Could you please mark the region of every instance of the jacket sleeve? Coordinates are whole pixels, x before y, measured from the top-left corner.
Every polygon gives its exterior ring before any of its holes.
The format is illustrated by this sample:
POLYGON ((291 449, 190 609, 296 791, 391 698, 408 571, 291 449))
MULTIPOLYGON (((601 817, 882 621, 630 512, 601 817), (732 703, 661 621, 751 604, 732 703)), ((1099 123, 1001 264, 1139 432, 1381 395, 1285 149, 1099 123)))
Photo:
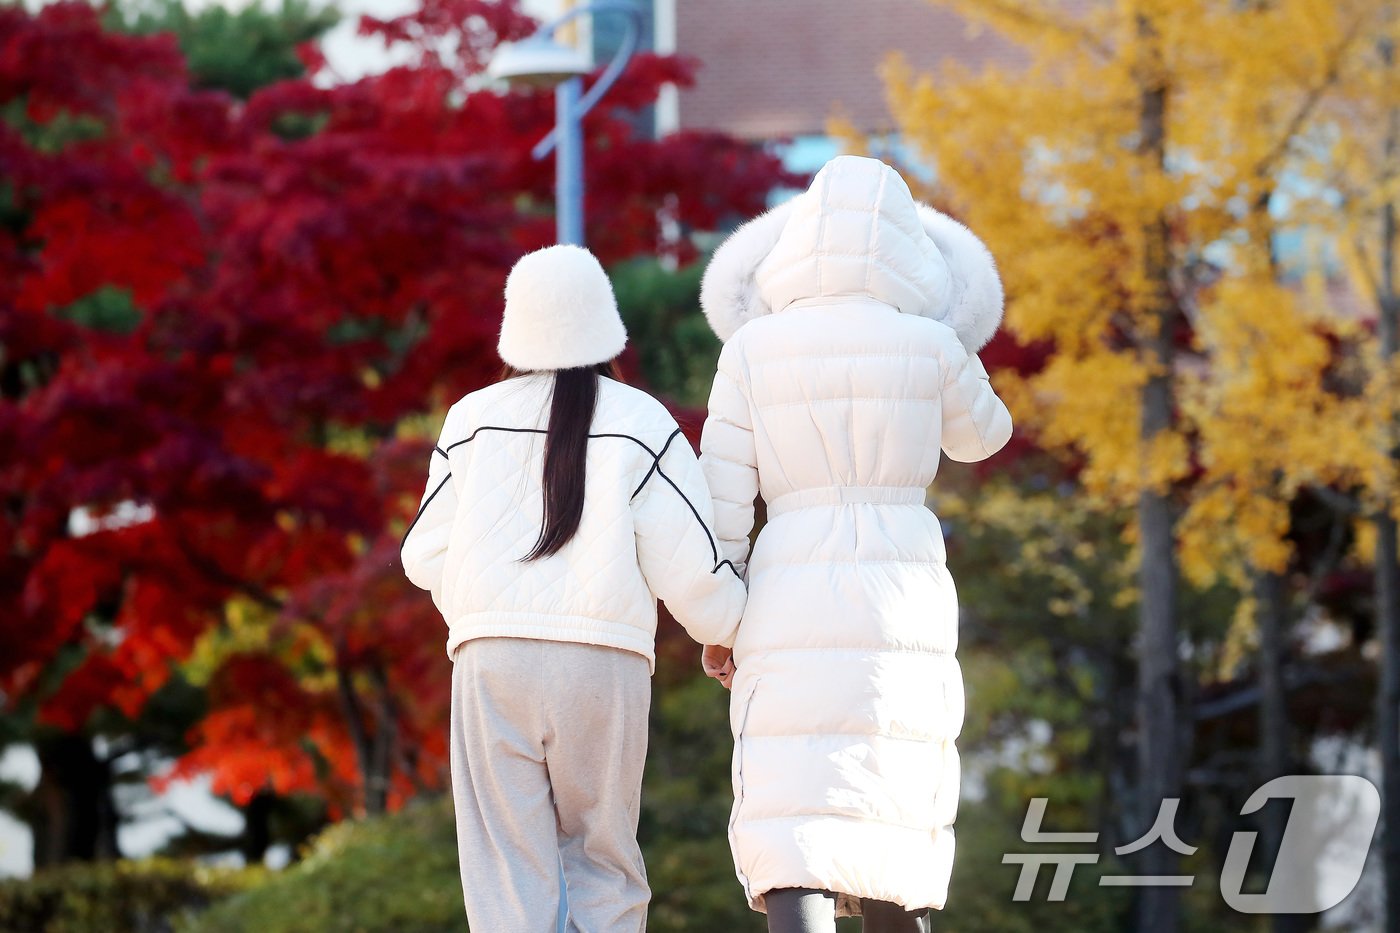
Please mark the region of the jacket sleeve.
POLYGON ((445 612, 442 597, 445 564, 451 533, 457 510, 457 497, 447 454, 441 440, 431 453, 427 485, 416 516, 408 528, 401 546, 401 561, 407 576, 416 586, 429 591, 440 612, 445 612))
POLYGON ((697 642, 729 646, 733 644, 746 599, 745 586, 731 564, 724 560, 712 530, 714 508, 700 466, 688 442, 677 427, 632 498, 639 564, 650 589, 697 642))
POLYGON ((745 572, 754 520, 754 503, 759 491, 756 451, 746 380, 739 363, 737 350, 731 341, 721 354, 709 401, 709 414, 703 430, 701 444, 701 462, 705 477, 714 496, 717 533, 723 555, 742 576, 745 572))
POLYGON ((945 342, 941 394, 942 448, 947 457, 960 462, 977 462, 991 457, 1005 445, 1011 436, 1012 424, 1009 410, 993 390, 988 373, 977 355, 967 353, 950 329, 950 340, 945 342))

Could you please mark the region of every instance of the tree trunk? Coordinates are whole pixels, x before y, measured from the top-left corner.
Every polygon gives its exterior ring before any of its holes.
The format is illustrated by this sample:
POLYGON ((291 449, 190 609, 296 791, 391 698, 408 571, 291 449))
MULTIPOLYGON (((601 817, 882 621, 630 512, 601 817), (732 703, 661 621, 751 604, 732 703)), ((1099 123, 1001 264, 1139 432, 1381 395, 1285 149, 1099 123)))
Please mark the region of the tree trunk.
MULTIPOLYGON (((1258 786, 1295 770, 1290 748, 1290 734, 1287 689, 1284 674, 1289 626, 1289 605, 1287 583, 1282 574, 1256 570, 1253 589, 1257 607, 1256 616, 1259 636, 1258 675, 1260 698, 1258 714, 1259 732, 1258 786)), ((1290 813, 1281 803, 1276 802, 1263 808, 1261 815, 1260 839, 1266 865, 1272 866, 1277 856, 1290 813)), ((1312 927, 1311 917, 1285 914, 1271 916, 1272 933, 1299 933, 1312 927)))
MULTIPOLYGON (((1181 797, 1183 757, 1183 724, 1176 605, 1175 516, 1169 490, 1143 486, 1136 509, 1140 536, 1140 623, 1137 706, 1138 736, 1138 828, 1143 835, 1153 826, 1164 800, 1181 797)), ((1174 414, 1174 338, 1179 312, 1170 289, 1169 227, 1167 218, 1160 214, 1147 224, 1144 273, 1150 290, 1144 310, 1146 331, 1139 344, 1150 376, 1142 391, 1140 433, 1144 454, 1151 449, 1156 438, 1172 426, 1174 414)), ((1139 154, 1153 173, 1165 171, 1168 91, 1160 58, 1159 39, 1149 17, 1140 14, 1137 25, 1143 49, 1143 66, 1138 76, 1141 90, 1139 154)), ((1140 933, 1175 933, 1179 925, 1179 890, 1169 886, 1146 886, 1139 889, 1137 929, 1140 933)), ((1136 867, 1144 875, 1175 875, 1178 855, 1159 841, 1142 850, 1136 867)))
POLYGON ((1397 555, 1397 523, 1387 514, 1377 514, 1373 520, 1377 535, 1375 558, 1376 622, 1381 642, 1380 670, 1376 718, 1382 785, 1381 790, 1383 835, 1382 840, 1385 898, 1385 930, 1389 933, 1400 933, 1400 559, 1397 555))
POLYGON ((1098 800, 1095 824, 1099 833, 1098 850, 1105 857, 1110 857, 1116 847, 1127 841, 1122 838, 1125 825, 1136 826, 1136 814, 1125 807, 1135 772, 1131 755, 1124 739, 1134 708, 1127 695, 1134 687, 1133 671, 1126 651, 1121 655, 1111 648, 1106 650, 1100 666, 1099 680, 1103 686, 1094 698, 1096 707, 1093 716, 1099 778, 1104 789, 1098 800))
MULTIPOLYGON (((1138 725, 1138 828, 1143 835, 1153 826, 1164 800, 1181 797, 1182 754, 1180 677, 1177 639, 1173 518, 1171 504, 1163 493, 1143 492, 1138 507, 1142 555, 1139 575, 1141 594, 1137 713, 1138 725)), ((1179 894, 1175 887, 1157 886, 1140 889, 1138 933, 1173 933, 1178 927, 1179 894)), ((1139 871, 1150 876, 1175 874, 1177 855, 1159 841, 1141 851, 1139 871)))
MULTIPOLYGON (((1256 570, 1254 581, 1257 626, 1259 638, 1258 673, 1260 700, 1258 715, 1259 731, 1259 781, 1263 783, 1290 772, 1287 699, 1283 675, 1283 663, 1285 658, 1288 616, 1286 585, 1281 574, 1256 570)), ((1262 834, 1266 852, 1275 853, 1286 820, 1267 820, 1262 834)))
POLYGON ((375 662, 368 670, 368 675, 375 688, 375 695, 367 700, 361 697, 355 686, 352 673, 343 665, 337 666, 337 679, 342 708, 357 756, 362 784, 363 813, 370 815, 386 812, 398 738, 397 708, 383 666, 375 662))
MULTIPOLYGON (((1376 624, 1381 644, 1381 650, 1376 719, 1382 783, 1382 844, 1385 898, 1385 930, 1389 933, 1400 933, 1400 548, 1397 541, 1397 524, 1391 511, 1395 504, 1395 484, 1387 482, 1380 506, 1372 519, 1377 535, 1375 567, 1376 624)), ((1387 200, 1381 212, 1380 268, 1378 278, 1378 335, 1381 367, 1392 366, 1400 346, 1400 297, 1397 293, 1395 254, 1397 243, 1397 220, 1394 200, 1387 200)), ((1386 167, 1392 165, 1400 152, 1400 110, 1390 110, 1384 150, 1386 167)), ((1388 72, 1394 68, 1394 47, 1387 39, 1379 45, 1384 69, 1388 72)), ((1400 460, 1400 450, 1396 445, 1395 424, 1389 424, 1385 439, 1392 461, 1400 460)))
POLYGON ((367 811, 371 813, 386 812, 393 768, 395 747, 397 743, 397 712, 386 673, 382 665, 375 663, 370 670, 370 677, 374 685, 378 705, 370 764, 372 769, 365 777, 367 811))
POLYGON ((120 856, 116 836, 117 822, 109 763, 96 757, 89 736, 57 733, 41 737, 33 743, 41 766, 41 777, 31 796, 26 815, 33 834, 34 867, 39 868, 74 860, 112 859, 120 856))
POLYGON ((255 794, 243 810, 245 825, 239 841, 240 850, 247 865, 258 865, 263 863, 272 840, 271 817, 277 799, 276 795, 268 791, 262 791, 255 794))
POLYGON ((372 737, 366 724, 361 702, 350 672, 343 663, 337 662, 337 684, 342 710, 356 753, 362 784, 363 812, 368 813, 379 812, 371 808, 371 777, 374 767, 374 750, 372 737))

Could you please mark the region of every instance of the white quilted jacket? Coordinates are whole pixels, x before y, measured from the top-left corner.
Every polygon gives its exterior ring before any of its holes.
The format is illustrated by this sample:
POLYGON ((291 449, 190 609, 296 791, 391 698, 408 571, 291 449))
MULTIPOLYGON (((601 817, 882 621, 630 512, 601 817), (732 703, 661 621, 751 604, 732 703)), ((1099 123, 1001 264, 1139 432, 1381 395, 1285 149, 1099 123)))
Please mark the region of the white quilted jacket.
POLYGON ((542 460, 553 375, 541 372, 511 379, 467 395, 450 409, 432 459, 422 505, 403 542, 402 561, 409 580, 430 593, 449 626, 447 653, 474 637, 512 637, 593 644, 637 652, 654 665, 657 597, 697 641, 730 645, 745 601, 744 587, 732 565, 721 557, 712 529, 712 503, 694 452, 667 410, 645 392, 602 378, 587 452, 585 505, 578 534, 557 554, 522 564, 542 524, 542 460))
POLYGON ((956 658, 958 608, 938 520, 924 504, 942 453, 960 462, 982 460, 1003 447, 1011 433, 1010 417, 973 351, 996 330, 1002 295, 991 258, 966 229, 914 201, 897 173, 873 159, 840 158, 822 169, 808 192, 736 232, 719 250, 706 275, 702 302, 724 344, 702 441, 702 464, 715 499, 717 528, 725 557, 748 572, 749 599, 734 647, 737 670, 731 701, 735 803, 729 832, 737 870, 752 906, 762 911, 764 892, 787 886, 837 891, 840 915, 858 913, 861 896, 913 907, 944 906, 952 861, 959 769, 955 740, 963 718, 963 688, 956 658), (768 520, 748 557, 755 495, 766 501, 768 520))

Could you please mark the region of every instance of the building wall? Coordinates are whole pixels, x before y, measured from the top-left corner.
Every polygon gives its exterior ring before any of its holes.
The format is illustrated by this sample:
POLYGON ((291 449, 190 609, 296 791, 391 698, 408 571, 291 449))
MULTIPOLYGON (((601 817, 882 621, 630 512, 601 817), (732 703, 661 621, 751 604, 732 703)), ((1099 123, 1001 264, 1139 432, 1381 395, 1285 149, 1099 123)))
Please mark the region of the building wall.
POLYGON ((917 71, 935 71, 946 61, 954 60, 975 68, 992 61, 1014 66, 1019 58, 1012 46, 990 34, 974 35, 961 18, 924 0, 675 0, 676 51, 701 60, 696 86, 679 93, 679 123, 682 128, 720 130, 755 139, 823 134, 828 118, 839 112, 868 135, 892 130, 878 69, 890 53, 901 52, 917 71))

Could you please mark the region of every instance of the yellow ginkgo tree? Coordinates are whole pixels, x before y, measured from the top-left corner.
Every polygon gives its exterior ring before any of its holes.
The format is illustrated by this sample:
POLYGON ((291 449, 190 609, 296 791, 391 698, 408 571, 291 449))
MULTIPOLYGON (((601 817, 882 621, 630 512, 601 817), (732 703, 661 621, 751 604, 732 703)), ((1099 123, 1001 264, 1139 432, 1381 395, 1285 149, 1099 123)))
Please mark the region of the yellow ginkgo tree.
MULTIPOLYGON (((1230 579, 1258 612, 1262 704, 1276 743, 1285 724, 1280 664, 1290 501, 1303 489, 1374 489, 1382 485, 1388 445, 1380 441, 1388 405, 1376 362, 1360 358, 1356 375, 1340 372, 1338 347, 1366 346, 1369 337, 1359 321, 1343 316, 1293 256, 1280 256, 1281 237, 1332 244, 1348 221, 1330 173, 1355 112, 1394 91, 1378 49, 1394 24, 1384 0, 944 0, 971 22, 1019 45, 1021 61, 976 72, 953 66, 936 75, 917 74, 895 59, 886 74, 891 110, 904 140, 936 170, 932 194, 984 236, 1001 266, 1010 299, 1006 327, 1017 341, 1051 346, 1047 365, 1006 389, 1018 422, 1043 448, 1075 458, 1081 496, 1105 509, 1128 510, 1138 566, 1137 825, 1146 832, 1163 800, 1181 796, 1193 720, 1183 688, 1179 577, 1230 579)), ((1178 890, 1161 885, 1140 890, 1136 930, 1152 932, 1178 929, 1178 890)), ((1394 165, 1388 193, 1376 189, 1383 157, 1353 175, 1371 210, 1394 201, 1394 165)), ((1136 866, 1142 874, 1174 875, 1175 853, 1159 844, 1143 851, 1136 866)), ((1393 539, 1392 496, 1381 496, 1376 527, 1393 539)), ((1274 770, 1283 768, 1284 750, 1273 748, 1274 770)))

